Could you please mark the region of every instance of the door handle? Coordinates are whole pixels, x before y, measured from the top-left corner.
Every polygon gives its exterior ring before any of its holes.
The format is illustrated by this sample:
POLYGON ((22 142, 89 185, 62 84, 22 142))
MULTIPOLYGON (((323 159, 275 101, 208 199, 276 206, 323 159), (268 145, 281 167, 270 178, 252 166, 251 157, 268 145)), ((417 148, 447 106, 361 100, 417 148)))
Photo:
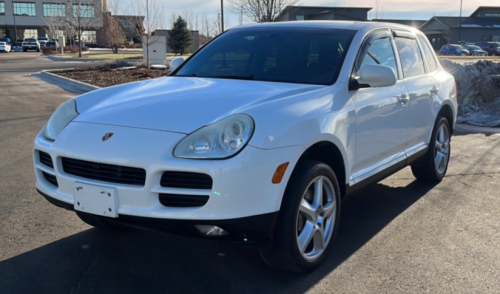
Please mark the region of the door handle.
POLYGON ((439 90, 440 89, 435 86, 433 86, 430 91, 431 94, 436 95, 438 94, 439 90))
POLYGON ((405 104, 405 103, 409 102, 410 99, 408 95, 404 94, 401 94, 400 98, 399 96, 399 101, 401 104, 405 104))

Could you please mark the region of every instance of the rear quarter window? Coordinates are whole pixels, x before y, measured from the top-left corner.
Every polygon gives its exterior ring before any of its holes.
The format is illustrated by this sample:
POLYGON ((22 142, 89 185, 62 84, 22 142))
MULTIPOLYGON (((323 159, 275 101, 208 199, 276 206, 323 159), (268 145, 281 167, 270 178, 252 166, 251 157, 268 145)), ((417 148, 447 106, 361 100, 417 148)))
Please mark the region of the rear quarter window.
POLYGON ((430 72, 437 70, 437 62, 432 51, 429 46, 424 37, 420 36, 418 36, 419 41, 423 51, 423 53, 425 57, 429 71, 430 72))

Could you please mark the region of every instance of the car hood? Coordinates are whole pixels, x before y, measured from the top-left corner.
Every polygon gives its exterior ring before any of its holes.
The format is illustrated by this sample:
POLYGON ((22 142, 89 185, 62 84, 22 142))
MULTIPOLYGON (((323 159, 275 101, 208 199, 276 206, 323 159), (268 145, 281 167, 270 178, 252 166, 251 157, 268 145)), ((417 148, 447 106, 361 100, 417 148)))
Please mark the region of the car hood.
POLYGON ((123 85, 92 92, 77 98, 78 109, 81 114, 73 120, 77 122, 95 123, 185 133, 190 133, 202 127, 232 114, 241 113, 252 107, 272 100, 281 99, 325 87, 325 86, 237 80, 181 77, 165 77, 157 79, 123 85))

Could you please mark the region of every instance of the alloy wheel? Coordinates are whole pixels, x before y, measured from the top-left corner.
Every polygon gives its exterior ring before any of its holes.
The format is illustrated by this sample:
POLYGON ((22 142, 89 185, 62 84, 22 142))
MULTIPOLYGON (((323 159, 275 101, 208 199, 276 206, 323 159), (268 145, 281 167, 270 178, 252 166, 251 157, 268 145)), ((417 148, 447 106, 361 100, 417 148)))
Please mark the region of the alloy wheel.
POLYGON ((301 254, 306 260, 311 262, 316 260, 322 255, 331 239, 335 224, 337 210, 337 206, 334 186, 328 177, 324 176, 318 176, 310 182, 302 198, 297 215, 296 230, 297 243, 301 254))

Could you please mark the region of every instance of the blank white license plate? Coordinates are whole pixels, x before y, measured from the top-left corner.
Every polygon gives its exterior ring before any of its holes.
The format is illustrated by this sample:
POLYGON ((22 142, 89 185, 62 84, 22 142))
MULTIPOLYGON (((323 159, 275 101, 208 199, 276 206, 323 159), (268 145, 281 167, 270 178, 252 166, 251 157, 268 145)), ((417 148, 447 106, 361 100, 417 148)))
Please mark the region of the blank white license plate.
POLYGON ((74 184, 74 210, 80 211, 97 215, 115 218, 118 218, 118 199, 116 189, 107 187, 92 185, 76 182, 74 184))

